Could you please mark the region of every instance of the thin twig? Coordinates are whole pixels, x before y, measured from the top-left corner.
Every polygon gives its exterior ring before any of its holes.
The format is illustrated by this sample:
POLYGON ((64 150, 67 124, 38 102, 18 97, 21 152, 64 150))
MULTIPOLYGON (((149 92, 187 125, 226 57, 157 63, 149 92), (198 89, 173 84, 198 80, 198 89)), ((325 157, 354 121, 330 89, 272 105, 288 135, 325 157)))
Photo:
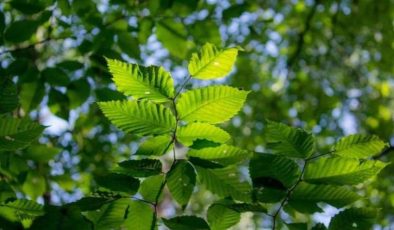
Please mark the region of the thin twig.
POLYGON ((307 165, 308 163, 307 159, 306 159, 303 166, 299 177, 294 185, 287 191, 286 196, 285 196, 280 204, 279 208, 277 210, 272 216, 273 221, 273 225, 272 229, 275 230, 276 224, 276 219, 282 209, 286 203, 289 199, 292 193, 298 185, 303 179, 302 179, 307 165))

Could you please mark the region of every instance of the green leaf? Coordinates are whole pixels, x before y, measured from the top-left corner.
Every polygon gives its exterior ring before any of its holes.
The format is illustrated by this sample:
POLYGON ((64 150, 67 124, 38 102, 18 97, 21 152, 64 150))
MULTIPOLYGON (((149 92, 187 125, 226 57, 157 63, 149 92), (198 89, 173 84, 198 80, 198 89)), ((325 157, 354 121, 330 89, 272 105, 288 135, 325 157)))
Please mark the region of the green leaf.
POLYGON ((96 180, 99 185, 110 190, 118 192, 123 192, 131 195, 136 193, 140 185, 139 180, 127 175, 119 174, 115 173, 111 173, 106 175, 97 177, 96 180))
POLYGON ((142 182, 140 187, 139 192, 145 200, 152 202, 156 202, 156 199, 158 195, 160 199, 162 194, 159 194, 161 188, 165 178, 164 179, 164 175, 155 175, 157 176, 152 176, 147 178, 142 182))
POLYGON ((10 79, 6 78, 3 79, 5 80, 0 80, 0 114, 3 113, 11 112, 19 105, 17 91, 15 84, 10 79))
POLYGON ((222 197, 226 197, 231 196, 233 199, 246 202, 250 201, 250 196, 251 188, 249 183, 241 180, 239 172, 237 168, 233 166, 229 166, 225 168, 209 169, 204 168, 196 166, 198 177, 200 182, 205 185, 207 189, 213 193, 218 195, 222 197))
POLYGON ((209 207, 207 214, 207 218, 210 226, 212 230, 225 230, 236 224, 240 221, 240 213, 231 209, 226 207, 225 205, 219 204, 214 204, 209 207))
POLYGON ((0 117, 0 151, 12 151, 23 148, 27 147, 30 143, 38 138, 41 134, 45 127, 40 125, 37 123, 30 121, 26 119, 20 119, 4 117, 0 117))
POLYGON ((31 219, 38 216, 44 215, 44 210, 43 206, 33 201, 22 199, 18 199, 20 200, 16 200, 0 204, 0 216, 1 216, 11 221, 20 221, 24 219, 31 219))
POLYGON ((44 69, 41 73, 41 76, 50 84, 54 86, 66 86, 70 83, 70 79, 68 75, 62 69, 53 67, 52 67, 44 69))
POLYGON ((290 127, 286 125, 277 122, 267 121, 265 130, 268 146, 274 153, 291 157, 302 158, 306 158, 310 156, 313 152, 314 148, 314 139, 312 135, 301 129, 290 127))
POLYGON ((222 41, 221 36, 219 29, 219 27, 215 21, 213 20, 205 19, 203 20, 194 22, 191 26, 190 31, 191 34, 196 41, 201 44, 209 42, 215 45, 221 45, 222 41))
POLYGON ((198 121, 207 122, 212 124, 226 121, 233 117, 242 107, 249 92, 249 91, 240 90, 229 86, 209 86, 207 87, 191 90, 181 94, 176 106, 179 114, 180 119, 190 122, 198 121))
POLYGON ((43 145, 32 145, 25 150, 22 156, 27 159, 30 159, 39 162, 47 162, 52 159, 58 154, 60 153, 61 149, 53 147, 51 147, 43 145))
POLYGON ((22 186, 22 191, 27 195, 33 200, 37 200, 36 199, 44 194, 46 190, 46 184, 44 176, 40 175, 38 172, 34 171, 29 171, 25 180, 22 186))
POLYGON ((45 90, 44 83, 40 81, 34 81, 36 82, 27 83, 23 84, 21 88, 20 95, 19 93, 21 105, 23 109, 25 112, 29 112, 34 109, 40 104, 42 100, 45 95, 45 90))
POLYGON ((179 128, 177 132, 177 140, 186 146, 191 146, 195 140, 199 139, 203 139, 219 143, 224 143, 228 141, 231 137, 230 136, 227 132, 220 128, 210 124, 206 123, 202 123, 196 122, 198 123, 191 123, 185 126, 179 127, 179 128))
POLYGON ((307 223, 289 223, 291 224, 286 224, 287 228, 290 230, 307 230, 308 228, 308 227, 307 223))
POLYGON ((263 188, 259 188, 255 190, 254 191, 254 196, 257 201, 264 203, 275 203, 281 201, 286 195, 287 191, 282 188, 279 189, 275 188, 265 187, 263 188))
POLYGON ((350 208, 340 212, 332 218, 328 230, 346 230, 367 229, 371 229, 376 220, 377 215, 377 211, 371 208, 350 208))
POLYGON ((121 198, 103 206, 99 211, 93 211, 87 212, 87 218, 93 222, 95 226, 94 230, 120 229, 120 228, 124 222, 126 215, 126 211, 130 203, 130 199, 125 198, 121 198))
POLYGON ((67 204, 70 206, 74 206, 78 207, 80 211, 91 211, 96 210, 100 208, 107 203, 111 202, 112 200, 111 198, 99 197, 84 197, 74 202, 67 204))
POLYGON ((123 170, 122 172, 124 172, 131 176, 138 177, 146 177, 154 175, 160 174, 162 170, 162 165, 160 161, 161 160, 147 159, 143 159, 141 160, 128 160, 120 162, 119 165, 123 170))
POLYGON ((129 64, 117 60, 107 59, 107 62, 109 70, 113 76, 113 80, 116 85, 118 90, 128 96, 132 96, 136 99, 141 98, 151 100, 157 102, 164 102, 170 100, 174 95, 174 84, 171 75, 163 67, 153 66, 146 67, 135 64, 129 64))
POLYGON ((148 204, 138 201, 130 201, 129 203, 129 207, 127 213, 127 217, 122 226, 123 228, 121 229, 128 229, 133 230, 131 229, 142 230, 147 230, 156 229, 154 226, 152 229, 152 224, 156 224, 157 223, 153 223, 154 217, 154 209, 148 204))
POLYGON ((207 42, 202 48, 200 54, 193 53, 190 61, 188 67, 189 72, 192 77, 205 80, 219 78, 223 77, 229 74, 235 62, 238 52, 238 48, 229 48, 222 50, 218 49, 213 45, 207 42))
POLYGON ((188 203, 193 191, 196 181, 196 174, 193 167, 189 163, 184 161, 179 161, 174 167, 167 175, 167 185, 174 199, 182 206, 188 203))
POLYGON ((155 104, 145 101, 112 101, 108 102, 100 102, 98 103, 101 109, 107 118, 119 128, 126 132, 129 132, 141 135, 157 135, 170 132, 175 126, 176 121, 175 118, 170 110, 161 105, 155 104))
POLYGON ((281 189, 289 188, 294 185, 299 176, 300 172, 298 165, 292 160, 285 157, 276 155, 268 154, 256 154, 251 160, 249 169, 254 188, 255 187, 261 187, 281 189))
POLYGON ((267 209, 259 204, 257 203, 253 204, 245 203, 232 203, 230 204, 225 204, 225 206, 233 210, 241 213, 246 212, 256 212, 267 213, 267 209))
POLYGON ((354 134, 341 139, 333 146, 334 154, 345 157, 354 158, 367 158, 375 155, 381 152, 383 148, 387 146, 387 144, 374 135, 370 135, 354 134))
POLYGON ((137 38, 133 36, 132 35, 131 33, 121 31, 118 35, 118 45, 122 52, 126 53, 129 57, 139 59, 140 57, 140 53, 139 42, 137 38))
POLYGON ((224 144, 217 147, 211 147, 199 149, 190 149, 187 154, 192 157, 197 157, 201 159, 212 161, 216 163, 218 163, 222 165, 227 165, 241 163, 250 157, 250 152, 236 147, 224 144))
POLYGON ((15 43, 20 43, 30 39, 32 36, 36 31, 39 25, 36 21, 30 20, 19 20, 21 21, 16 21, 10 24, 6 29, 4 33, 4 37, 7 41, 15 43))
POLYGON ((173 19, 162 19, 157 23, 156 28, 156 34, 158 39, 163 45, 169 51, 171 55, 181 59, 185 59, 187 55, 189 50, 194 46, 193 42, 189 41, 187 37, 188 33, 186 28, 184 24, 173 19))
POLYGON ((160 156, 164 154, 172 148, 171 141, 171 136, 167 135, 161 135, 159 136, 151 137, 145 140, 139 147, 135 155, 160 156))
POLYGON ((295 188, 289 200, 289 204, 294 208, 302 212, 306 212, 309 208, 313 207, 317 208, 316 203, 319 202, 323 202, 331 205, 337 208, 341 208, 354 202, 360 198, 356 193, 342 186, 326 185, 314 185, 302 182, 295 188))
POLYGON ((184 229, 193 230, 208 230, 210 229, 206 221, 203 219, 199 217, 193 216, 179 216, 169 219, 162 218, 164 219, 162 219, 164 223, 169 229, 174 230, 186 230, 184 229))
POLYGON ((360 162, 360 161, 356 159, 337 157, 332 158, 322 158, 317 161, 308 164, 304 177, 304 181, 311 183, 316 183, 346 185, 346 184, 353 185, 365 182, 368 179, 378 174, 387 164, 383 162, 370 160, 360 162))

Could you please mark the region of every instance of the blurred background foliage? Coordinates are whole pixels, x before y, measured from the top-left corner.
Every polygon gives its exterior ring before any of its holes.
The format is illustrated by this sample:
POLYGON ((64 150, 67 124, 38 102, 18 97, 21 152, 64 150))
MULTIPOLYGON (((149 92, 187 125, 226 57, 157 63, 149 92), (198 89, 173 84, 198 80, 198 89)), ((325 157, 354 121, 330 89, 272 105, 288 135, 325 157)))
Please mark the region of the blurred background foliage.
MULTIPOLYGON (((105 174, 118 161, 129 158, 136 151, 138 144, 134 136, 120 132, 106 121, 94 102, 124 98, 115 89, 107 70, 104 57, 114 58, 145 65, 162 65, 173 74, 179 84, 187 77, 186 65, 191 54, 207 41, 222 47, 238 46, 243 48, 231 77, 226 80, 229 84, 252 91, 242 112, 224 126, 232 133, 235 145, 258 152, 264 152, 264 120, 269 119, 304 128, 318 136, 318 148, 322 153, 329 150, 327 146, 343 135, 358 133, 375 134, 394 145, 394 68, 392 62, 394 58, 394 1, 354 0, 286 0, 282 1, 264 0, 89 0, 5 0, 0 2, 0 113, 12 113, 14 117, 29 117, 48 127, 38 141, 26 149, 15 152, 0 152, 0 201, 12 197, 25 197, 49 204, 64 204, 75 200, 95 190, 94 176, 105 174)), ((358 189, 369 198, 369 202, 382 209, 377 225, 388 229, 394 224, 394 166, 388 166, 373 183, 374 190, 367 184, 358 189)), ((206 201, 210 199, 202 190, 193 195, 190 211, 203 213, 206 201)), ((242 223, 239 228, 250 226, 265 226, 265 222, 257 215, 242 223)), ((169 202, 164 202, 161 213, 165 216, 174 215, 178 209, 169 202)), ((392 147, 377 157, 388 162, 394 160, 392 147)), ((193 80, 190 84, 197 85, 202 83, 193 80)))

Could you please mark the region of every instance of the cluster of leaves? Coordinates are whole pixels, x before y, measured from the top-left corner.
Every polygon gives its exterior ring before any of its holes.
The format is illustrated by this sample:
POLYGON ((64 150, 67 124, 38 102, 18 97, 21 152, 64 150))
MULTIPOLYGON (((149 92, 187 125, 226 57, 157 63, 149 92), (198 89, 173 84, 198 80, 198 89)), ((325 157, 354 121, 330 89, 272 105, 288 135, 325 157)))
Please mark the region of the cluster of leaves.
MULTIPOLYGON (((116 132, 102 119, 96 105, 89 105, 93 101, 126 99, 124 95, 114 91, 110 84, 110 76, 105 70, 102 56, 119 59, 134 60, 140 64, 156 56, 155 63, 162 63, 171 71, 202 43, 208 41, 214 44, 238 44, 247 50, 238 60, 234 77, 230 79, 232 85, 254 90, 248 96, 247 106, 232 121, 222 125, 234 137, 234 143, 245 148, 261 150, 264 142, 263 119, 283 120, 293 125, 305 127, 318 135, 319 151, 325 152, 330 146, 334 137, 341 136, 349 130, 341 125, 348 114, 355 122, 355 132, 374 133, 386 140, 393 138, 393 88, 392 49, 388 49, 393 41, 392 1, 241 1, 200 1, 196 0, 124 1, 36 0, 9 0, 0 2, 0 113, 6 113, 2 122, 16 126, 7 128, 1 143, 5 143, 0 158, 0 198, 2 203, 18 198, 38 199, 46 204, 64 204, 83 194, 89 194, 95 186, 90 177, 102 174, 115 162, 128 157, 131 151, 128 147, 134 145, 134 136, 116 132), (71 129, 54 134, 45 133, 39 144, 35 139, 41 131, 38 124, 30 119, 46 122, 48 109, 58 117, 73 124, 71 129), (32 128, 35 138, 17 134, 21 130, 32 128), (77 116, 75 125, 69 113, 77 116), (287 77, 277 72, 285 69, 287 77), (168 51, 163 57, 163 48, 168 51)), ((393 186, 392 166, 386 168, 372 186, 356 186, 367 199, 359 201, 356 207, 365 207, 371 200, 384 211, 375 223, 382 225, 392 222, 393 196, 390 192, 393 186)), ((79 213, 88 211, 84 206, 66 205, 61 208, 45 205, 51 221, 37 220, 34 226, 58 229, 77 225, 83 228, 86 223, 79 213)), ((32 214, 18 212, 18 216, 4 215, 13 220, 22 217, 25 226, 30 226, 32 214)), ((157 139, 140 146, 138 154, 152 150, 152 144, 161 143, 157 139)), ((192 202, 205 204, 205 197, 198 194, 192 202)), ((391 161, 393 154, 382 154, 380 159, 391 161)), ((15 226, 0 217, 0 226, 15 226)), ((364 212, 348 211, 346 216, 359 215, 364 212)), ((155 102, 172 108, 168 103, 156 98, 155 102)), ((303 216, 296 215, 295 221, 303 220, 303 216)), ((297 165, 302 166, 302 160, 297 160, 297 165)))
MULTIPOLYGON (((338 208, 346 207, 362 197, 353 190, 352 186, 362 183, 377 174, 385 167, 386 163, 368 159, 382 151, 387 145, 375 136, 353 135, 340 139, 328 154, 316 154, 314 137, 306 131, 270 121, 266 122, 265 132, 270 153, 253 153, 230 144, 231 135, 216 125, 228 120, 241 109, 249 92, 223 85, 208 86, 182 92, 184 83, 176 92, 171 75, 161 67, 153 66, 146 67, 107 59, 109 70, 118 89, 131 98, 121 101, 109 101, 97 103, 106 117, 119 128, 145 138, 132 160, 121 161, 110 173, 94 178, 99 188, 95 193, 76 202, 59 207, 49 206, 44 207, 32 201, 9 198, 0 205, 0 214, 9 221, 19 221, 35 230, 46 225, 55 227, 79 224, 78 228, 83 229, 93 225, 97 229, 157 229, 158 207, 163 198, 163 192, 166 186, 175 202, 184 209, 188 205, 194 190, 203 187, 219 197, 207 210, 207 219, 197 216, 181 215, 169 219, 160 218, 169 229, 226 229, 238 223, 243 212, 263 213, 272 219, 272 228, 276 229, 277 220, 283 209, 287 214, 323 212, 318 203, 328 204, 338 208), (159 158, 168 152, 172 152, 172 161, 166 171, 159 158), (241 166, 249 159, 249 176, 245 176, 241 166), (185 155, 179 153, 180 144, 188 149, 185 155)), ((230 72, 238 52, 238 48, 219 49, 208 43, 202 47, 201 52, 192 56, 188 66, 190 78, 209 79, 224 77, 230 72)), ((25 123, 13 118, 2 118, 2 134, 1 151, 13 151, 25 147, 42 132, 43 127, 25 123)), ((372 224, 377 212, 369 208, 347 208, 332 218, 329 229, 368 229, 372 224)), ((286 223, 288 228, 307 229, 307 223, 286 223)), ((313 228, 324 229, 324 225, 318 224, 313 228)))

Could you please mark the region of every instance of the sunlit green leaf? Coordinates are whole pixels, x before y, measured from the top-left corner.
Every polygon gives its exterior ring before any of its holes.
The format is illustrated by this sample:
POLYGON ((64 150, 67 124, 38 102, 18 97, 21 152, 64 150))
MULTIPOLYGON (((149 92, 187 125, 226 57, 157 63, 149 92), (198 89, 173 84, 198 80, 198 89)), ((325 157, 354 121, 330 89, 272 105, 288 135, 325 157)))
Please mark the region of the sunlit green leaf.
POLYGON ((173 169, 167 174, 167 185, 174 199, 181 205, 186 205, 189 201, 190 197, 192 194, 196 181, 196 174, 193 167, 187 162, 181 161, 175 165, 173 169))
POLYGON ((111 101, 109 102, 100 102, 98 103, 101 109, 106 116, 112 122, 117 126, 124 131, 142 135, 162 134, 170 132, 175 126, 175 118, 170 110, 161 105, 150 103, 146 101, 111 101))
POLYGON ((183 144, 187 146, 191 146, 195 140, 200 139, 204 139, 215 142, 220 143, 225 143, 231 138, 229 134, 225 131, 220 128, 213 125, 211 125, 207 123, 201 123, 197 122, 195 123, 191 123, 185 126, 179 127, 179 129, 177 132, 177 140, 178 140, 183 144))
POLYGON ((226 121, 233 117, 242 107, 249 92, 247 91, 241 90, 227 86, 209 86, 207 87, 191 90, 181 94, 176 106, 179 113, 180 119, 190 122, 196 121, 207 122, 212 124, 219 123, 226 121))
POLYGON ((222 50, 219 49, 210 43, 206 43, 202 48, 199 54, 195 53, 193 54, 188 66, 189 72, 192 77, 205 80, 223 77, 229 74, 235 62, 238 52, 238 48, 230 48, 222 50))
POLYGON ((170 98, 174 96, 174 85, 173 80, 170 74, 163 67, 153 66, 146 67, 135 64, 130 64, 122 62, 117 60, 107 59, 108 66, 109 70, 113 76, 113 80, 116 85, 118 90, 122 92, 128 96, 132 96, 137 99, 140 98, 144 98, 158 102, 164 102, 170 100, 170 98))
POLYGON ((343 138, 338 141, 334 146, 334 154, 339 155, 344 157, 355 158, 365 158, 373 156, 381 152, 383 148, 388 145, 385 143, 376 136, 370 135, 371 136, 359 134, 354 134, 356 135, 351 135, 343 138))

